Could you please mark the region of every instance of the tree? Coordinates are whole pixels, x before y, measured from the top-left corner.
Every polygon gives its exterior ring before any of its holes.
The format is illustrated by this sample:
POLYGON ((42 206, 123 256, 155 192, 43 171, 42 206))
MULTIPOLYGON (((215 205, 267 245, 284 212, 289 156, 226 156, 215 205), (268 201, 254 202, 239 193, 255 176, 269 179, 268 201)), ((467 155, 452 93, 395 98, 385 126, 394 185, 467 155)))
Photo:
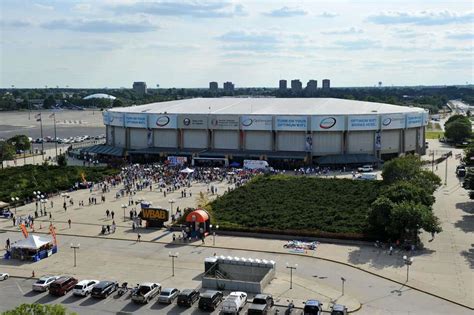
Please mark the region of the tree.
POLYGON ((57 161, 58 166, 65 167, 63 166, 67 166, 67 159, 65 154, 63 153, 58 156, 57 161))
POLYGON ((410 182, 400 181, 384 188, 384 189, 380 194, 385 197, 394 203, 400 203, 406 201, 413 202, 417 204, 420 203, 426 206, 430 207, 434 204, 435 200, 434 196, 424 187, 416 185, 410 182))
POLYGON ((373 202, 371 206, 371 210, 369 218, 370 225, 375 235, 379 235, 386 239, 388 232, 387 234, 386 228, 389 224, 391 219, 391 215, 393 208, 395 205, 390 199, 384 196, 380 196, 373 202))
POLYGON ((474 165, 474 143, 470 143, 465 149, 464 152, 465 157, 463 160, 463 161, 467 166, 471 166, 474 165))
POLYGON ((66 308, 59 304, 50 305, 48 304, 39 304, 36 303, 32 304, 22 304, 12 310, 7 311, 2 313, 2 315, 60 315, 64 315, 68 314, 70 315, 77 314, 72 312, 68 312, 66 308))
POLYGON ((418 231, 421 228, 428 232, 438 233, 442 231, 438 218, 434 216, 433 212, 427 206, 406 201, 404 201, 395 205, 392 210, 390 223, 387 227, 388 234, 396 238, 405 238, 415 240, 417 239, 418 231))
POLYGON ((405 180, 408 181, 416 177, 416 175, 420 172, 422 164, 421 160, 417 157, 412 155, 407 156, 393 159, 394 160, 389 161, 384 164, 382 172, 383 182, 386 184, 391 184, 396 182, 405 180))
POLYGON ((449 117, 449 118, 445 123, 445 127, 449 124, 456 121, 460 120, 461 121, 466 121, 466 119, 469 120, 466 116, 458 114, 457 114, 449 117))
POLYGON ((2 169, 3 167, 3 161, 6 161, 14 159, 15 154, 15 150, 14 147, 5 141, 0 141, 0 162, 2 162, 2 169))
POLYGON ((15 135, 7 140, 7 143, 14 146, 14 147, 17 152, 18 150, 25 151, 29 150, 31 147, 31 143, 29 139, 26 135, 15 135))
POLYGON ((457 143, 460 142, 464 141, 465 139, 470 137, 472 132, 472 127, 470 121, 462 120, 461 121, 460 119, 455 121, 448 124, 445 124, 445 137, 452 140, 457 143))
POLYGON ((124 105, 123 101, 118 98, 117 98, 113 101, 112 106, 113 107, 123 107, 124 105))
POLYGON ((52 108, 52 107, 56 106, 56 101, 53 95, 49 95, 45 100, 44 98, 43 107, 43 108, 48 109, 52 108))

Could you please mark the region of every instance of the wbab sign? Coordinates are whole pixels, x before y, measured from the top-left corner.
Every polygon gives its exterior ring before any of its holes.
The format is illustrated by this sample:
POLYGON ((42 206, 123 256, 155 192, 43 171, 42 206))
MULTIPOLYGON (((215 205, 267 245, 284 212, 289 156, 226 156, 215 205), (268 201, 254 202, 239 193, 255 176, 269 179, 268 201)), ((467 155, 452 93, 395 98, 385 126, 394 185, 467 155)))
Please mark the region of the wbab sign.
POLYGON ((145 128, 147 128, 147 114, 127 113, 125 115, 125 127, 145 128))

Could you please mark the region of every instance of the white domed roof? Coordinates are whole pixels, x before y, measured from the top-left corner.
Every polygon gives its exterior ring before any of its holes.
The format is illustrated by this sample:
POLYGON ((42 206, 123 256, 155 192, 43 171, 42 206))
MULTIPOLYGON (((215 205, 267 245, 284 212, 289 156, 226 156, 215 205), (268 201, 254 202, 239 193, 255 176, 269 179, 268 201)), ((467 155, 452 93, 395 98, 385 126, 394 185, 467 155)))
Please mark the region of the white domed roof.
POLYGON ((98 94, 93 94, 85 97, 82 99, 92 99, 96 98, 101 99, 106 99, 115 100, 116 98, 114 96, 102 93, 96 93, 98 94))

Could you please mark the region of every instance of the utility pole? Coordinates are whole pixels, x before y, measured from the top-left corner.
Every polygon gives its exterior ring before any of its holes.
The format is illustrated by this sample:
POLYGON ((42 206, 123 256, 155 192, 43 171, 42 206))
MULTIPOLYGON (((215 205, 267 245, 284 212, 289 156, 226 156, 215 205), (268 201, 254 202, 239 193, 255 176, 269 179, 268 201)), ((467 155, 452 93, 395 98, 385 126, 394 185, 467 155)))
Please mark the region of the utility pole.
POLYGON ((342 285, 342 297, 344 294, 344 286, 346 279, 343 277, 341 277, 342 285))
POLYGON ((55 147, 56 163, 58 159, 57 142, 57 137, 56 126, 55 113, 54 113, 49 117, 53 116, 54 128, 54 133, 55 147))

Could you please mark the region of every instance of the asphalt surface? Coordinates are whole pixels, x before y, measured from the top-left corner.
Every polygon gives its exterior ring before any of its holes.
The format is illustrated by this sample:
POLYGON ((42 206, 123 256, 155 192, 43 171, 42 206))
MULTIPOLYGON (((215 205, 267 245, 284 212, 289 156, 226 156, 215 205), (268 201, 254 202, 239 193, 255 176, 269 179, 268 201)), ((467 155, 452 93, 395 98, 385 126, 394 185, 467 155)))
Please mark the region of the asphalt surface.
MULTIPOLYGON (((178 306, 175 301, 171 304, 159 304, 155 298, 147 304, 137 304, 131 301, 129 292, 120 297, 115 293, 104 299, 98 299, 90 297, 81 297, 75 296, 70 292, 61 297, 52 296, 47 292, 35 292, 30 289, 35 280, 10 278, 0 283, 0 291, 2 295, 2 302, 0 306, 0 311, 4 311, 15 307, 21 297, 22 303, 61 304, 68 308, 68 310, 76 312, 79 314, 125 314, 129 313, 150 314, 219 314, 222 304, 212 313, 199 310, 197 301, 191 308, 182 307, 178 306)), ((286 307, 280 306, 273 306, 271 314, 278 310, 280 314, 284 314, 286 307)), ((251 303, 247 303, 240 314, 245 314, 250 304, 251 303)), ((301 314, 301 309, 295 309, 292 314, 301 314)))
MULTIPOLYGON (((66 236, 62 235, 60 244, 81 243, 81 248, 78 257, 78 265, 89 264, 89 269, 99 269, 91 272, 105 275, 97 280, 115 280, 120 283, 126 281, 130 283, 126 272, 142 275, 144 281, 160 282, 164 287, 176 286, 180 289, 199 287, 200 276, 204 269, 203 262, 205 257, 212 256, 217 250, 217 255, 244 257, 252 257, 276 261, 278 274, 287 274, 286 263, 299 264, 294 275, 314 282, 315 287, 319 283, 336 288, 341 288, 341 276, 347 279, 345 286, 345 292, 357 298, 363 306, 356 314, 473 314, 467 309, 459 306, 386 280, 346 266, 310 258, 275 254, 248 252, 244 250, 230 250, 184 246, 170 248, 168 244, 146 243, 137 243, 128 241, 66 236), (176 278, 170 278, 171 268, 168 254, 170 250, 179 252, 179 257, 176 263, 176 278), (112 277, 112 268, 120 276, 112 277), (111 270, 109 274, 101 268, 105 267, 111 270), (120 257, 128 257, 121 261, 120 257), (154 276, 150 278, 150 270, 154 276)), ((25 302, 56 303, 61 302, 80 314, 86 314, 118 312, 135 312, 142 314, 158 310, 170 314, 180 313, 187 314, 197 314, 196 310, 183 310, 173 306, 165 307, 153 304, 139 307, 122 298, 118 299, 110 298, 104 301, 100 301, 72 297, 58 298, 30 292, 31 282, 11 278, 0 283, 0 312, 25 302)), ((68 255, 65 257, 57 256, 59 263, 72 265, 72 251, 65 244, 57 254, 48 259, 55 259, 56 255, 68 255)), ((1 239, 18 237, 18 233, 9 232, 0 234, 1 239)), ((15 262, 0 260, 0 272, 7 265, 15 262)), ((40 263, 25 263, 22 268, 30 269, 40 263)), ((88 278, 98 278, 95 273, 88 278)), ((321 298, 315 293, 314 299, 321 298)), ((287 304, 285 299, 281 304, 287 304)))

